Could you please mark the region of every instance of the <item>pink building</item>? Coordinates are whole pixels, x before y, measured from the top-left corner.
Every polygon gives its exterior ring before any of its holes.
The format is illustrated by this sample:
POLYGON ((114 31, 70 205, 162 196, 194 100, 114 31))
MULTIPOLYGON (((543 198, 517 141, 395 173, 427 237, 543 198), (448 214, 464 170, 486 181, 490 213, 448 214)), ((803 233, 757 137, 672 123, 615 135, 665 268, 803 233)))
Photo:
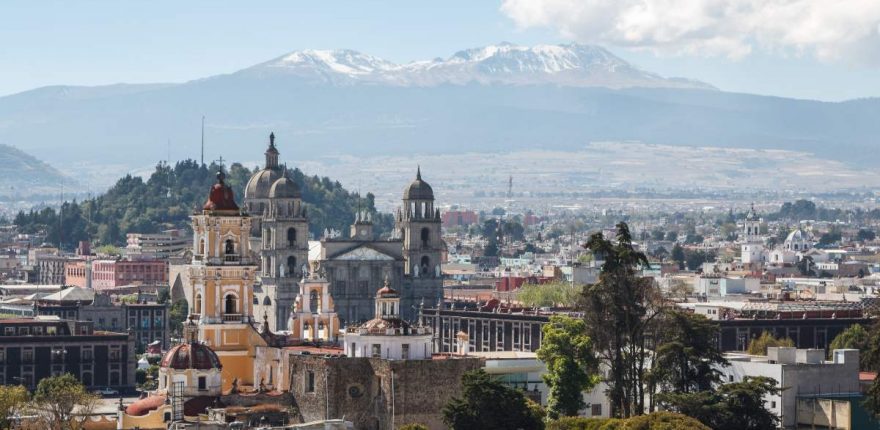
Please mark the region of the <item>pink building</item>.
MULTIPOLYGON (((163 260, 116 260, 102 259, 91 261, 91 287, 97 290, 107 289, 130 285, 147 285, 168 284, 168 263, 163 260)), ((71 262, 66 266, 67 284, 87 288, 87 279, 88 273, 86 261, 80 260, 71 262)))

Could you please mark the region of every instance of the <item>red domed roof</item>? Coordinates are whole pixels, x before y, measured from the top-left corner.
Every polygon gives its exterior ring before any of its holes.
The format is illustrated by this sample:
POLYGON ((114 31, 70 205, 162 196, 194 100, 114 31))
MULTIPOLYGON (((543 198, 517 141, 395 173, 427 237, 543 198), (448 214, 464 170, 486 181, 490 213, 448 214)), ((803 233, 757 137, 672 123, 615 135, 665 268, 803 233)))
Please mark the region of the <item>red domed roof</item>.
POLYGON ((225 175, 221 172, 217 173, 218 182, 212 186, 209 196, 203 207, 204 210, 238 210, 239 208, 235 202, 232 189, 224 183, 225 175))
POLYGON ((211 348, 205 345, 197 343, 184 343, 174 347, 166 353, 161 362, 160 366, 177 370, 194 369, 200 370, 219 369, 223 368, 219 358, 211 348))
POLYGON ((399 294, 396 290, 392 289, 386 280, 385 286, 376 292, 377 297, 397 296, 399 294))
POLYGON ((153 395, 136 401, 128 406, 125 411, 127 415, 134 416, 142 416, 152 411, 157 409, 165 403, 166 399, 165 395, 153 395))

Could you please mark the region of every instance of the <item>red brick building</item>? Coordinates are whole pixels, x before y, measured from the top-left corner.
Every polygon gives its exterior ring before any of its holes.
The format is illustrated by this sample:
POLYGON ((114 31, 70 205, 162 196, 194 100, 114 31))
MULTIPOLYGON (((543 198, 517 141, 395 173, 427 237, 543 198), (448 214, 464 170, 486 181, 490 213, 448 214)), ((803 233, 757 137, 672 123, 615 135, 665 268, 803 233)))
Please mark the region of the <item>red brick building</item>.
MULTIPOLYGON (((129 285, 149 285, 168 284, 168 265, 166 260, 111 260, 91 260, 91 287, 96 290, 109 289, 129 285)), ((67 263, 66 269, 66 280, 68 285, 77 286, 84 288, 88 286, 86 261, 78 260, 67 263)))
POLYGON ((468 210, 460 211, 447 211, 441 214, 441 218, 443 227, 468 226, 479 222, 479 215, 473 211, 468 210))

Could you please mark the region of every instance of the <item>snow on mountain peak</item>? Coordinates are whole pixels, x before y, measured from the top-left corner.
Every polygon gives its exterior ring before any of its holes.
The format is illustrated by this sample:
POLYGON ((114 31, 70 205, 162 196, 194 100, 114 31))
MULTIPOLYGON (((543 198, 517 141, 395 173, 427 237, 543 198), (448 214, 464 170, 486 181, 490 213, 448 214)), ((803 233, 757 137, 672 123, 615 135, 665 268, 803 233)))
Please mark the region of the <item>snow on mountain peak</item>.
POLYGON ((470 83, 528 85, 549 84, 567 86, 601 86, 615 88, 638 86, 661 87, 712 88, 698 81, 665 78, 639 69, 601 47, 575 44, 522 46, 504 42, 498 44, 459 51, 447 58, 398 64, 373 56, 350 50, 306 50, 293 52, 243 71, 260 75, 271 74, 294 75, 327 83, 344 83, 351 84, 359 82, 401 86, 433 86, 445 84, 466 84, 470 83))

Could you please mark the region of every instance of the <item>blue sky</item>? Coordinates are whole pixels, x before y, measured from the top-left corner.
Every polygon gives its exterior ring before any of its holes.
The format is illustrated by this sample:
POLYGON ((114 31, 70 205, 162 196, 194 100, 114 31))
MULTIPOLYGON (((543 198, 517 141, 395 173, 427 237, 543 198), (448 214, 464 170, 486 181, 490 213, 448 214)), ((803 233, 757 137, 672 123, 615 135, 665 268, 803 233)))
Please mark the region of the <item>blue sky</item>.
MULTIPOLYGON (((783 33, 771 25, 744 29, 736 22, 755 22, 754 16, 731 16, 724 21, 705 24, 718 32, 708 41, 694 42, 693 34, 706 34, 705 27, 669 39, 670 20, 663 18, 667 28, 647 27, 643 19, 632 25, 632 10, 603 11, 565 11, 570 3, 551 0, 508 0, 503 7, 501 1, 387 2, 370 1, 322 2, 267 1, 255 2, 199 1, 120 1, 3 1, 0 9, 0 96, 48 85, 96 85, 123 82, 179 82, 237 70, 295 50, 310 48, 350 48, 398 62, 449 56, 457 50, 505 41, 522 44, 583 42, 601 44, 618 55, 650 71, 669 76, 681 76, 706 81, 725 90, 821 100, 839 100, 880 95, 880 63, 858 58, 880 50, 871 31, 877 14, 870 4, 858 17, 866 22, 844 22, 849 29, 865 23, 869 37, 841 39, 839 50, 848 54, 836 59, 837 39, 816 40, 783 33), (632 31, 620 36, 592 31, 596 19, 630 25, 632 31), (741 39, 729 35, 744 31, 749 36, 741 39), (743 56, 743 46, 752 50, 743 56), (772 43, 774 36, 785 42, 772 43)), ((678 27, 700 22, 700 10, 678 27)))

